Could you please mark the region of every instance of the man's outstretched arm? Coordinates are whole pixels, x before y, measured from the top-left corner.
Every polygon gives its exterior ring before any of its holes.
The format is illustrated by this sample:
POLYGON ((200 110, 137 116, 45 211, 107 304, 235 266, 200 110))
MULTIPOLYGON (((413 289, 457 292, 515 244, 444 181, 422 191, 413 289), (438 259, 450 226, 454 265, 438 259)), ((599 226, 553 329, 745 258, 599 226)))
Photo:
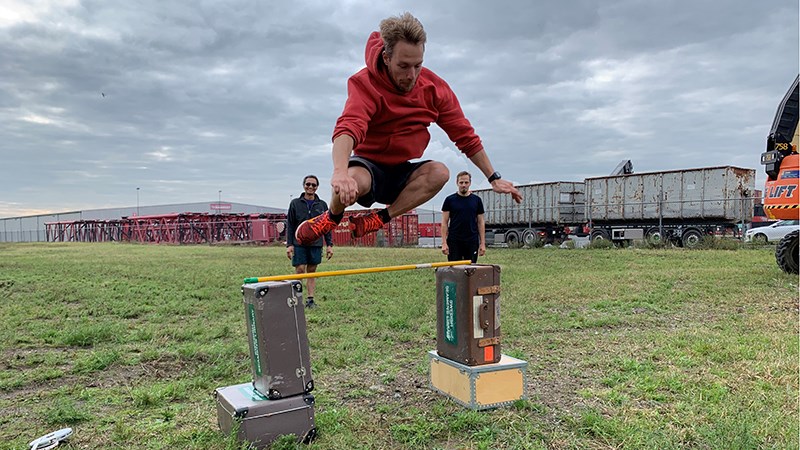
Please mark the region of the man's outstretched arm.
POLYGON ((479 256, 484 256, 486 251, 485 232, 485 225, 484 214, 478 214, 476 219, 477 221, 479 237, 479 256))
MULTIPOLYGON (((501 193, 506 193, 510 194, 516 203, 521 203, 523 198, 521 194, 513 184, 513 183, 503 179, 497 179, 491 182, 492 189, 496 192, 501 193)), ((487 178, 492 175, 495 171, 484 149, 469 157, 469 158, 481 171, 487 178)))

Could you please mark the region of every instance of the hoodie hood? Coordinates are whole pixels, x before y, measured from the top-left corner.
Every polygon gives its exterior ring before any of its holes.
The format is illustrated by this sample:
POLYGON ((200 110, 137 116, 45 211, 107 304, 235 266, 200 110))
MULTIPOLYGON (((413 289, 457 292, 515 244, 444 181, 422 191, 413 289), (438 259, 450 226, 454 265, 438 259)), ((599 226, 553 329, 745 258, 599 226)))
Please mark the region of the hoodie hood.
POLYGON ((342 113, 337 120, 333 135, 333 140, 344 134, 353 139, 353 155, 363 157, 380 164, 393 165, 404 163, 422 156, 430 141, 429 126, 435 122, 467 157, 471 157, 483 149, 481 141, 464 115, 457 98, 446 82, 426 67, 421 67, 414 86, 410 92, 401 91, 392 83, 381 53, 384 45, 379 32, 372 32, 367 41, 365 51, 366 66, 350 77, 347 84, 348 97, 342 113))
POLYGON ((367 41, 365 51, 365 61, 368 72, 374 79, 378 80, 381 84, 392 92, 399 92, 390 79, 388 73, 387 69, 383 61, 382 54, 384 47, 384 43, 379 32, 374 30, 370 35, 367 41))

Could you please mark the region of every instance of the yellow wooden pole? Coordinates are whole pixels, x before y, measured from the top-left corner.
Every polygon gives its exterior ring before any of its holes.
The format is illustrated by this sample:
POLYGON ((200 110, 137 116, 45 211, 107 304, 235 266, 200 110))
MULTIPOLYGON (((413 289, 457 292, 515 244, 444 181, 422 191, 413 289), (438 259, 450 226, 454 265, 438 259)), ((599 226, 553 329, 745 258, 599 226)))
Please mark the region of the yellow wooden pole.
POLYGON ((349 269, 320 272, 258 277, 252 277, 244 279, 245 284, 270 281, 279 281, 336 276, 382 272, 419 269, 471 264, 471 260, 462 260, 458 261, 453 261, 432 263, 416 264, 393 266, 358 269, 349 269))

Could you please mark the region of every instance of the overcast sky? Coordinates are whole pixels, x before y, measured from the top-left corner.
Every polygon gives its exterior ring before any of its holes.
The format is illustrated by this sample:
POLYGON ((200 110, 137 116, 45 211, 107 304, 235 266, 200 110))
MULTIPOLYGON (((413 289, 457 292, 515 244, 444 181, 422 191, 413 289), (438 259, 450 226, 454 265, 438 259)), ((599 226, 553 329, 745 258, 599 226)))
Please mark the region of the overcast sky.
MULTIPOLYGON (((300 192, 303 175, 314 172, 322 180, 321 197, 330 200, 331 132, 345 101, 347 77, 364 66, 364 44, 382 18, 408 11, 420 19, 429 35, 424 64, 450 82, 497 170, 516 183, 571 181, 609 174, 621 160, 631 159, 637 172, 729 165, 756 169, 759 189, 765 180, 759 161, 778 104, 798 72, 798 0, 615 0, 515 1, 207 0, 179 2, 168 0, 0 0, 0 217, 136 205, 138 186, 141 205, 227 201, 284 208, 300 192)), ((425 158, 443 161, 454 175, 462 169, 478 172, 434 124, 425 158)), ((457 190, 454 180, 425 207, 439 209, 444 196, 457 190)), ((482 176, 476 176, 473 188, 489 187, 482 176)))

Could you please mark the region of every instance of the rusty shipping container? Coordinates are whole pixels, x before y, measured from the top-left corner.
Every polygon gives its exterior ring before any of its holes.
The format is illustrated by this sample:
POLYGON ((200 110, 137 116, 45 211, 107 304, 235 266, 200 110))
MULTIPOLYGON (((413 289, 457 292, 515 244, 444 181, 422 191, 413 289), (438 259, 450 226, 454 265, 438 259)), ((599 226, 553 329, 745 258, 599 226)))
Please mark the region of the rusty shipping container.
POLYGON ((352 238, 349 226, 349 217, 354 215, 379 210, 373 209, 371 210, 364 210, 346 211, 344 217, 340 223, 332 232, 332 238, 335 246, 341 246, 390 247, 393 246, 414 246, 418 245, 419 239, 419 226, 417 214, 408 213, 394 218, 381 229, 374 233, 368 234, 359 238, 352 238))
POLYGON ((755 191, 755 170, 728 166, 679 170, 589 178, 586 179, 586 218, 594 223, 625 223, 661 220, 668 222, 724 222, 751 221, 753 212, 752 197, 755 191))
POLYGON ((441 222, 437 223, 418 223, 419 233, 419 237, 424 238, 440 237, 442 235, 441 228, 441 222))
POLYGON ((271 242, 286 239, 286 214, 280 213, 265 214, 250 214, 252 240, 262 242, 271 242))
POLYGON ((580 224, 584 222, 585 206, 584 182, 550 182, 517 186, 524 198, 523 203, 519 205, 515 203, 510 195, 497 193, 490 189, 472 191, 483 201, 487 226, 538 225, 544 224, 563 225, 580 224))

